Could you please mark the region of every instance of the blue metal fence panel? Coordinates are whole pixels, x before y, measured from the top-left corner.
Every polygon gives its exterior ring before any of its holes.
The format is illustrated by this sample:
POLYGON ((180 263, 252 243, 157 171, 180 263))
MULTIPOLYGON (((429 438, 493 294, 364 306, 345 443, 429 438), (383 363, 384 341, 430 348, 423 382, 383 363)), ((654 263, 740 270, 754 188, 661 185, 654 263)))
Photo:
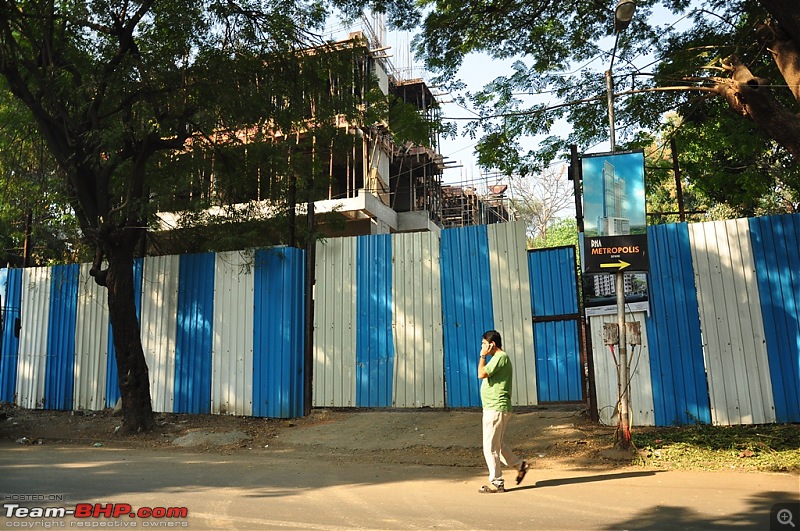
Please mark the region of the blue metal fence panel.
POLYGON ((749 225, 761 306, 775 409, 775 414, 777 422, 800 422, 800 266, 800 215, 782 215, 749 219, 749 225))
POLYGON ((22 285, 22 269, 7 269, 6 288, 2 295, 3 314, 2 345, 0 351, 0 402, 15 403, 19 340, 15 332, 16 321, 20 318, 22 285))
POLYGON ((443 230, 441 237, 441 258, 442 300, 447 406, 452 407, 477 407, 481 405, 479 391, 480 383, 476 376, 481 334, 487 330, 494 328, 494 322, 489 257, 488 231, 485 225, 443 230))
POLYGON ((578 321, 559 320, 550 322, 534 323, 535 352, 537 353, 537 381, 539 402, 581 401, 583 395, 581 377, 580 350, 578 336, 578 321))
POLYGON ((650 359, 655 425, 660 426, 692 424, 697 422, 711 423, 710 405, 706 382, 697 294, 695 286, 688 226, 684 224, 668 224, 648 227, 648 245, 650 265, 649 285, 650 291, 650 318, 646 320, 650 359))
POLYGON ((579 401, 583 398, 581 373, 580 346, 578 330, 578 317, 576 262, 574 246, 529 252, 528 257, 534 336, 538 398, 539 402, 579 401), (557 317, 565 315, 564 319, 537 322, 537 318, 557 317))
POLYGON ((47 349, 47 362, 45 370, 45 388, 43 409, 72 410, 73 401, 75 352, 75 333, 77 318, 77 293, 80 268, 78 264, 56 266, 52 268, 47 349))
POLYGON ((577 295, 577 279, 575 247, 561 247, 557 248, 528 251, 529 273, 531 280, 532 302, 532 315, 538 317, 578 314, 577 295))
POLYGON ((304 413, 304 314, 305 251, 293 248, 286 247, 258 250, 255 255, 254 280, 254 292, 253 416, 279 418, 301 417, 304 413))
MULTIPOLYGON (((108 359, 107 357, 108 368, 106 384, 106 407, 114 407, 121 396, 118 381, 118 368, 116 360, 115 349, 113 341, 113 327, 109 321, 109 332, 108 359)), ((136 258, 133 263, 134 287, 134 293, 137 317, 141 323, 142 276, 143 276, 143 258, 136 258)))
POLYGON ((178 307, 176 325, 174 399, 173 407, 175 413, 210 413, 211 405, 211 368, 215 257, 214 253, 181 255, 179 263, 178 307))
POLYGON ((357 267, 356 275, 357 289, 356 326, 356 406, 361 407, 388 407, 392 405, 395 354, 392 330, 393 313, 392 300, 392 241, 390 234, 357 237, 357 267))

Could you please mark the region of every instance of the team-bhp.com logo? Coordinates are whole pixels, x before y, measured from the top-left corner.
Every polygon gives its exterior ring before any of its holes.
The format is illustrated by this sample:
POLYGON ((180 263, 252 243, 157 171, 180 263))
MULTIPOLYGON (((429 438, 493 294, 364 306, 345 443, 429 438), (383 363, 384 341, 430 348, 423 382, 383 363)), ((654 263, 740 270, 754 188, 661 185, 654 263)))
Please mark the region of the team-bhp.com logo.
MULTIPOLYGON (((78 520, 68 522, 70 527, 97 527, 97 519, 103 518, 120 519, 148 519, 138 522, 143 527, 165 527, 188 526, 186 520, 177 522, 172 519, 185 519, 188 515, 188 507, 142 507, 134 509, 130 504, 122 503, 110 503, 106 504, 96 503, 79 503, 74 508, 60 507, 26 507, 16 503, 3 503, 4 513, 5 518, 22 519, 60 519, 71 517, 78 520)), ((124 526, 136 527, 136 521, 127 521, 124 526)), ((67 522, 62 522, 58 526, 67 527, 67 522)), ((8 527, 10 522, 5 522, 8 527)))

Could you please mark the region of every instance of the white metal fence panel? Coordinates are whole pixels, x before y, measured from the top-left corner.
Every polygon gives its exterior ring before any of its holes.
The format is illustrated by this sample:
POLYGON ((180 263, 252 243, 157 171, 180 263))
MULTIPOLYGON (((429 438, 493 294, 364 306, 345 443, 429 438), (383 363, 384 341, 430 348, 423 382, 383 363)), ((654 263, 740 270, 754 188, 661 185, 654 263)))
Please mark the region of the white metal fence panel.
POLYGON ((78 287, 77 316, 75 342, 74 409, 104 410, 107 370, 109 317, 106 288, 98 285, 89 274, 92 264, 81 264, 78 287))
POLYGON ((23 269, 22 280, 21 320, 22 327, 20 331, 16 388, 17 392, 17 403, 21 408, 32 409, 44 407, 47 360, 47 345, 48 339, 52 268, 38 267, 23 269))
POLYGON ((331 238, 316 244, 316 268, 314 322, 313 405, 319 407, 356 407, 356 401, 356 266, 357 238, 331 238))
POLYGON ((775 423, 775 412, 758 288, 747 219, 689 224, 692 253, 699 306, 711 407, 712 423, 719 425, 775 423))
MULTIPOLYGON (((594 372, 599 420, 606 425, 618 425, 617 406, 619 397, 618 372, 619 353, 615 345, 613 353, 603 342, 603 325, 607 323, 617 324, 618 318, 616 314, 589 317, 589 322, 594 355, 594 372)), ((628 357, 630 369, 630 388, 629 392, 630 406, 630 426, 655 426, 655 416, 650 361, 644 312, 626 313, 626 322, 638 321, 640 324, 642 345, 633 347, 628 346, 628 357)))
POLYGON ((254 266, 254 255, 249 251, 217 253, 215 264, 214 318, 213 325, 211 413, 251 416, 253 408, 253 356, 254 296, 255 282, 252 270, 254 266))
POLYGON ((524 223, 519 222, 488 225, 488 232, 493 310, 495 327, 501 334, 503 341, 503 349, 508 352, 513 362, 514 376, 512 400, 515 405, 536 405, 538 401, 536 381, 536 360, 534 345, 530 288, 524 223))
POLYGON ((394 407, 444 407, 444 366, 439 245, 438 235, 428 232, 422 233, 399 234, 393 236, 393 332, 395 351, 393 402, 394 407))
POLYGON ((174 408, 175 347, 177 324, 179 268, 179 255, 148 257, 144 259, 143 270, 141 316, 141 329, 142 345, 149 372, 151 399, 153 410, 159 412, 173 412, 174 408))

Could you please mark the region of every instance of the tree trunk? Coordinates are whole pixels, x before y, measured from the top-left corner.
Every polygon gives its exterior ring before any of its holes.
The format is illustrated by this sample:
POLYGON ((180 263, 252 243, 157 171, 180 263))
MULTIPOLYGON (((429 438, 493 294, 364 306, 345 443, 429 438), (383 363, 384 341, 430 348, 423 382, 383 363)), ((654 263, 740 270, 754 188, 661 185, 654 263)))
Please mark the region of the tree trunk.
POLYGON ((755 125, 769 137, 773 139, 789 151, 796 161, 800 161, 800 119, 773 96, 769 80, 754 76, 738 57, 732 56, 725 61, 724 66, 732 73, 730 82, 717 84, 716 91, 725 98, 731 108, 736 112, 751 119, 755 125))
POLYGON ((108 253, 108 268, 105 274, 105 282, 108 292, 108 302, 118 369, 118 380, 122 398, 123 424, 123 431, 127 433, 145 432, 152 428, 154 422, 149 385, 149 374, 142 347, 139 322, 136 313, 133 278, 133 251, 135 243, 132 241, 111 247, 108 253))

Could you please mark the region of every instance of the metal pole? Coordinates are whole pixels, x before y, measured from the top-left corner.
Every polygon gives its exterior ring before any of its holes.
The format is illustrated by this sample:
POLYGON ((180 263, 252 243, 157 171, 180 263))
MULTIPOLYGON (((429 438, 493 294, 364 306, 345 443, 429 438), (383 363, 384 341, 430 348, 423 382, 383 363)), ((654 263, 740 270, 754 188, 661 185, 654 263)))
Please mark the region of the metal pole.
POLYGON ((314 210, 313 192, 309 190, 308 199, 307 228, 308 232, 306 239, 305 312, 304 319, 304 355, 303 359, 304 375, 304 393, 303 398, 304 402, 303 415, 307 417, 311 413, 313 397, 314 317, 314 290, 316 273, 315 266, 316 259, 315 254, 316 240, 314 236, 314 225, 315 221, 314 210))
MULTIPOLYGON (((619 361, 618 373, 619 403, 619 444, 621 448, 626 449, 630 448, 631 440, 629 422, 629 384, 627 343, 625 320, 624 274, 621 270, 616 273, 615 287, 617 298, 618 335, 619 339, 618 351, 619 361)), ((605 73, 607 93, 610 136, 610 151, 614 154, 615 148, 614 99, 612 71, 617 42, 615 39, 614 51, 610 67, 605 73)), ((616 39, 618 40, 618 33, 616 39)))
MULTIPOLYGON (((579 335, 581 347, 581 360, 584 366, 584 372, 588 389, 583 389, 584 398, 588 403, 590 417, 594 422, 600 418, 597 406, 593 356, 585 311, 583 296, 578 297, 579 335)), ((570 154, 569 179, 573 180, 576 212, 576 222, 579 235, 584 233, 584 219, 581 198, 582 192, 581 185, 582 175, 581 177, 580 159, 578 155, 577 145, 573 144, 570 147, 570 154)), ((576 269, 576 283, 579 287, 583 276, 576 269)))
POLYGON ((613 154, 615 150, 615 135, 614 112, 613 108, 614 104, 613 100, 614 96, 613 91, 613 81, 611 68, 605 72, 605 76, 607 93, 607 98, 610 140, 610 150, 613 154))
POLYGON ((618 376, 620 385, 619 410, 619 443, 622 449, 630 448, 631 440, 629 421, 629 378, 627 344, 627 337, 625 319, 624 273, 620 270, 616 275, 617 312, 619 332, 619 344, 618 348, 619 360, 618 376))
POLYGON ((679 215, 680 222, 685 222, 685 209, 683 197, 680 170, 678 162, 677 146, 674 136, 670 141, 670 145, 672 154, 673 168, 675 180, 679 215))
MULTIPOLYGON (((305 289, 304 342, 304 350, 303 361, 304 373, 303 416, 309 416, 311 412, 313 399, 313 367, 314 315, 314 290, 316 275, 315 263, 316 259, 315 252, 316 247, 315 228, 315 178, 316 164, 313 162, 308 181, 307 200, 307 231, 305 245, 306 272, 305 277, 305 289)), ((316 155, 316 135, 313 139, 313 154, 316 155)))

